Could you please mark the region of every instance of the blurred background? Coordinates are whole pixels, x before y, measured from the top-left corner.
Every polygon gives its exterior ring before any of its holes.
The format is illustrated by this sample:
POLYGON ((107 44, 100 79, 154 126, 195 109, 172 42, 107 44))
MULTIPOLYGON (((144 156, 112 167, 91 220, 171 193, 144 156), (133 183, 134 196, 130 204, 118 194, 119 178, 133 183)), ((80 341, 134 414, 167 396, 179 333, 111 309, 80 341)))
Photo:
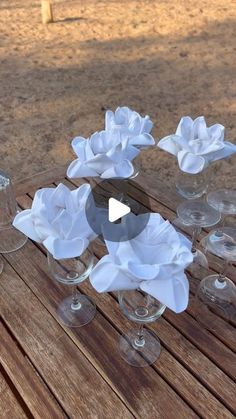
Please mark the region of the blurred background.
MULTIPOLYGON (((70 143, 72 138, 77 135, 86 137, 104 128, 104 114, 107 109, 114 109, 118 106, 129 106, 143 115, 148 114, 154 122, 153 134, 156 140, 174 132, 181 116, 188 115, 194 118, 204 114, 209 125, 218 122, 226 126, 226 139, 236 143, 236 85, 235 81, 236 67, 236 11, 234 0, 195 1, 191 0, 106 0, 52 0, 55 23, 42 25, 40 1, 24 0, 0 0, 0 123, 1 169, 5 170, 16 180, 64 163, 73 158, 70 143)), ((144 152, 142 156, 142 170, 171 184, 175 173, 175 159, 164 152, 157 149, 144 152)), ((235 187, 236 177, 236 156, 214 165, 214 181, 217 186, 235 187)))

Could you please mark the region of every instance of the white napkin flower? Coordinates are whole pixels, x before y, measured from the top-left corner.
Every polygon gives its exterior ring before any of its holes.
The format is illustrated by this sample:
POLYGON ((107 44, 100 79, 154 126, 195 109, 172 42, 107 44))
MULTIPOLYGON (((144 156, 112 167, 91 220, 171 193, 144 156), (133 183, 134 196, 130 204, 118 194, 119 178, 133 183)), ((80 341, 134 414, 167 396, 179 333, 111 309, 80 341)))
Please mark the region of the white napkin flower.
POLYGON ((90 241, 97 237, 88 224, 86 217, 85 208, 88 197, 91 191, 90 184, 84 184, 75 190, 72 191, 63 184, 59 184, 56 188, 44 188, 37 191, 34 197, 31 209, 27 209, 17 214, 13 222, 14 227, 22 232, 31 239, 44 245, 47 250, 52 254, 55 259, 70 258, 80 256, 88 246, 90 241))
POLYGON ((149 116, 141 117, 140 114, 134 111, 127 107, 118 107, 115 112, 108 110, 105 115, 105 131, 117 130, 128 135, 129 139, 129 144, 139 147, 145 147, 150 146, 155 144, 155 140, 153 138, 150 134, 153 127, 153 124, 149 116))
POLYGON ((191 243, 181 234, 175 231, 174 227, 167 221, 165 221, 159 214, 151 213, 149 220, 144 230, 137 236, 130 241, 116 242, 105 241, 110 254, 103 257, 95 267, 90 277, 91 284, 99 292, 107 292, 111 291, 135 289, 139 288, 151 295, 160 301, 175 312, 180 312, 186 309, 188 304, 189 292, 189 284, 184 269, 192 262, 193 258, 191 251, 191 243))
POLYGON ((165 137, 159 141, 158 146, 162 149, 172 154, 177 156, 179 166, 182 171, 189 173, 195 174, 200 172, 212 162, 221 159, 225 158, 236 152, 236 145, 229 142, 224 141, 224 133, 225 129, 223 125, 217 124, 207 127, 205 119, 202 115, 194 120, 193 120, 188 116, 181 118, 175 134, 165 137))
POLYGON ((133 175, 134 171, 133 165, 131 161, 141 152, 138 149, 128 143, 129 141, 128 137, 116 130, 114 131, 103 131, 94 133, 89 139, 78 137, 74 138, 72 142, 72 147, 78 158, 70 164, 67 171, 67 175, 69 178, 90 177, 100 177, 105 179, 112 178, 128 178, 133 175))

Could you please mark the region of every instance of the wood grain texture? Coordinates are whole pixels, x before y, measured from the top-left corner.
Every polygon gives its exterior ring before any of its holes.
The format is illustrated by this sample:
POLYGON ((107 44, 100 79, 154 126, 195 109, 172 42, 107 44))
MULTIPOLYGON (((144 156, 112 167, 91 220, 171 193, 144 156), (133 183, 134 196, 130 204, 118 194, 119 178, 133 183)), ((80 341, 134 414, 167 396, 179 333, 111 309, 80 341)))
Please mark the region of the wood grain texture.
MULTIPOLYGON (((187 311, 177 316, 167 310, 160 320, 149 327, 157 333, 163 343, 163 349, 160 359, 151 367, 142 371, 128 366, 122 367, 117 350, 117 340, 120 332, 131 326, 129 322, 120 315, 119 307, 113 296, 108 294, 97 294, 86 280, 79 288, 93 298, 99 308, 99 312, 93 322, 85 328, 71 330, 63 328, 70 338, 119 397, 128 407, 133 414, 138 417, 149 414, 147 418, 194 417, 195 413, 204 418, 233 418, 236 413, 236 404, 234 395, 236 388, 234 381, 236 377, 235 362, 235 330, 231 324, 222 329, 224 323, 219 318, 218 329, 214 335, 203 329, 194 319, 193 302, 193 297, 199 282, 198 278, 191 278, 191 288, 190 305, 187 311), (166 411, 166 405, 174 404, 175 409, 166 411), (126 386, 130 379, 132 384, 131 388, 126 386), (104 339, 101 344, 101 334, 104 339), (153 400, 159 400, 152 405, 153 400), (100 343, 100 350, 97 349, 100 343)), ((45 257, 39 249, 29 242, 26 247, 20 250, 14 257, 10 254, 6 256, 7 260, 20 275, 39 301, 51 314, 56 319, 55 311, 58 303, 66 294, 65 287, 50 282, 45 264, 45 257)), ((169 193, 166 189, 158 180, 141 175, 137 179, 138 184, 146 190, 149 196, 150 207, 153 211, 161 213, 166 219, 174 220, 176 205, 182 200, 177 194, 169 193)), ((70 181, 64 178, 65 169, 57 169, 55 177, 50 170, 44 179, 43 175, 26 183, 27 188, 23 190, 23 184, 19 186, 19 202, 22 207, 29 207, 31 203, 30 197, 21 195, 27 191, 32 198, 36 189, 51 182, 63 182, 73 189, 77 185, 84 183, 85 179, 70 181)), ((142 193, 135 181, 129 188, 129 194, 134 198, 142 202, 142 193)), ((219 269, 219 258, 210 257, 210 266, 213 273, 219 269)), ((95 251, 97 256, 101 258, 103 249, 95 244, 95 251)), ((236 281, 235 266, 230 268, 230 276, 236 281)))
POLYGON ((57 167, 54 168, 37 174, 38 175, 28 177, 18 181, 14 182, 13 186, 14 188, 15 195, 18 196, 22 195, 26 193, 30 190, 34 188, 37 189, 49 184, 57 180, 62 178, 65 175, 68 164, 65 164, 65 165, 57 167))
MULTIPOLYGON (((128 418, 133 417, 130 413, 112 390, 68 336, 28 287, 10 266, 6 263, 5 269, 1 276, 0 291, 0 314, 9 328, 21 345, 24 351, 58 400, 68 416, 79 418, 103 418, 109 416, 112 408, 115 416, 119 418, 128 418), (106 403, 102 403, 105 398, 106 403)), ((30 282, 34 276, 34 269, 31 269, 33 261, 31 256, 31 261, 28 267, 29 278, 30 282)), ((22 259, 23 270, 27 271, 26 262, 22 259)), ((47 285, 42 291, 45 299, 47 292, 47 285)))
MULTIPOLYGON (((235 385, 223 372, 189 341, 182 336, 180 332, 172 327, 166 320, 162 319, 153 325, 153 329, 157 331, 161 339, 164 339, 164 344, 173 355, 194 375, 205 385, 213 391, 217 397, 217 392, 221 393, 222 401, 234 411, 236 410, 234 397, 235 385), (211 374, 207 373, 211 370, 211 374), (159 332, 161 329, 161 336, 159 332)), ((179 366, 178 361, 172 360, 170 355, 167 354, 170 363, 174 364, 173 370, 168 375, 169 382, 176 385, 176 389, 186 398, 185 392, 187 389, 191 401, 195 406, 199 397, 198 392, 202 393, 202 386, 198 387, 195 377, 192 378, 194 384, 191 388, 190 374, 184 368, 181 374, 181 365, 179 366), (176 376, 177 370, 179 373, 179 380, 176 381, 176 376)), ((111 321, 114 322, 113 313, 115 309, 114 305, 114 301, 109 302, 109 294, 99 295, 89 286, 87 280, 82 286, 82 289, 94 299, 100 308, 111 321), (103 302, 102 307, 100 302, 103 302)), ((29 197, 22 197, 20 203, 24 206, 30 206, 30 202, 29 197)), ((210 401, 212 396, 207 393, 209 400, 208 406, 203 405, 202 410, 207 409, 211 411, 210 401)), ((164 364, 163 366, 163 375, 164 373, 164 364)), ((39 260, 39 264, 43 264, 39 260)), ((212 417, 215 415, 212 412, 212 417)))
POLYGON ((0 415, 1 419, 10 419, 8 418, 17 419, 24 419, 28 417, 12 391, 10 386, 5 377, 0 370, 0 415))
MULTIPOLYGON (((119 334, 109 321, 101 314, 98 312, 94 320, 87 326, 79 329, 75 329, 64 328, 65 332, 72 338, 74 342, 108 383, 115 393, 124 401, 135 416, 141 416, 148 412, 158 418, 189 418, 196 417, 195 413, 191 409, 163 378, 154 371, 151 367, 144 370, 133 368, 128 365, 120 358, 118 348, 118 342, 119 334), (176 407, 178 412, 176 417, 176 407)), ((7 255, 7 260, 22 277, 38 299, 57 320, 56 309, 60 301, 70 292, 68 287, 60 285, 51 280, 47 268, 46 257, 30 242, 24 247, 18 251, 14 258, 11 254, 7 255)))
POLYGON ((0 353, 0 361, 4 369, 7 373, 15 387, 21 396, 34 418, 42 419, 42 417, 46 419, 54 418, 57 419, 66 417, 58 404, 35 371, 17 345, 2 323, 0 323, 0 334, 1 338, 0 353))

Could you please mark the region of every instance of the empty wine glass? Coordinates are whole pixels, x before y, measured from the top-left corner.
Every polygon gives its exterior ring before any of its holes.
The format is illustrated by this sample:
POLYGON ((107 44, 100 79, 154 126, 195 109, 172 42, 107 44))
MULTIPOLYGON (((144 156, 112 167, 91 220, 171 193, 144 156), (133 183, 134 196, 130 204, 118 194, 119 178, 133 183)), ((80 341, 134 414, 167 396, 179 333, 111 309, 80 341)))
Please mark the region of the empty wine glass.
POLYGON ((82 255, 77 257, 57 260, 48 252, 48 264, 52 277, 57 281, 63 284, 69 285, 73 285, 73 295, 66 298, 60 303, 57 312, 58 316, 65 325, 71 327, 80 327, 89 323, 94 317, 96 313, 96 307, 90 298, 78 292, 77 285, 89 277, 94 265, 94 256, 91 250, 87 248, 82 255))
POLYGON ((187 199, 194 199, 199 198, 206 193, 211 179, 211 166, 207 166, 207 167, 197 174, 193 174, 184 172, 179 169, 178 172, 176 181, 175 185, 178 193, 183 197, 187 199))
MULTIPOLYGON (((207 200, 208 204, 217 210, 221 213, 221 225, 216 229, 214 233, 217 239, 221 234, 221 230, 224 226, 225 228, 226 217, 230 216, 231 215, 236 215, 236 190, 231 190, 223 189, 225 190, 221 190, 210 192, 207 196, 207 200)), ((214 238, 212 235, 212 240, 214 240, 214 238)), ((209 236, 209 240, 211 239, 209 236)))
POLYGON ((226 227, 221 228, 221 235, 212 240, 213 235, 211 233, 202 240, 202 245, 211 253, 225 260, 224 261, 221 272, 218 274, 209 275, 201 281, 196 294, 195 303, 195 313, 197 320, 205 326, 209 330, 214 331, 217 323, 217 316, 218 316, 227 321, 236 321, 236 285, 227 276, 228 265, 232 262, 236 262, 236 228, 226 227))
POLYGON ((196 247, 199 236, 203 227, 208 227, 213 226, 218 223, 221 217, 219 212, 211 207, 205 202, 201 200, 196 200, 192 201, 187 201, 180 204, 177 208, 177 212, 178 216, 184 224, 193 226, 192 241, 193 265, 190 265, 190 271, 194 272, 197 264, 205 268, 209 267, 208 266, 208 262, 206 257, 203 252, 196 247))
POLYGON ((153 363, 157 360, 160 355, 161 349, 160 341, 159 340, 155 333, 148 329, 144 328, 144 323, 151 323, 158 319, 163 313, 166 307, 166 306, 150 295, 140 290, 129 290, 127 291, 121 291, 118 293, 118 297, 120 308, 123 314, 130 320, 137 323, 138 327, 132 329, 127 333, 120 337, 119 347, 121 356, 126 362, 133 366, 140 367, 144 367, 153 363))
POLYGON ((12 222, 15 216, 19 210, 14 195, 10 177, 2 171, 0 171, 0 253, 8 253, 19 249, 27 242, 27 237, 22 233, 16 229, 12 226, 12 222))

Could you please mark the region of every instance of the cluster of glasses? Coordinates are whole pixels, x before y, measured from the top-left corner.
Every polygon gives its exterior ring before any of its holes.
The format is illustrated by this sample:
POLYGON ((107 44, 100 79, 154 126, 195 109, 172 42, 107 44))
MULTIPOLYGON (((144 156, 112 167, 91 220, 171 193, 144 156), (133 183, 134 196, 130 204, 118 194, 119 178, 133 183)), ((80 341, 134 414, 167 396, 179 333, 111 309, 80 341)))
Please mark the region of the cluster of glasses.
POLYGON ((222 264, 221 272, 203 277, 197 289, 195 300, 195 313, 196 319, 210 331, 216 330, 219 317, 224 320, 232 323, 236 321, 236 285, 226 276, 230 263, 236 262, 236 227, 235 218, 231 227, 225 225, 227 217, 236 215, 236 190, 231 190, 225 189, 211 192, 207 194, 207 190, 210 179, 209 174, 204 171, 196 175, 180 174, 176 184, 177 191, 187 200, 180 204, 177 209, 178 219, 173 222, 179 227, 190 229, 192 236, 192 243, 193 263, 189 268, 192 275, 197 279, 201 279, 200 272, 205 272, 208 267, 207 254, 209 253, 222 259, 222 264), (205 251, 201 251, 197 246, 198 241, 202 228, 214 227, 217 226, 200 241, 200 247, 205 251), (201 197, 206 193, 206 201, 201 197))
MULTIPOLYGON (((230 263, 236 262, 236 227, 225 227, 225 220, 228 215, 236 215, 236 190, 225 190, 208 193, 206 200, 198 199, 206 193, 208 176, 198 176, 190 181, 184 175, 178 181, 177 189, 187 200, 179 205, 177 211, 179 219, 179 226, 190 227, 192 234, 192 250, 194 258, 193 272, 197 265, 207 268, 207 251, 225 260, 221 273, 207 276, 201 281, 196 294, 196 318, 210 330, 214 329, 215 319, 220 317, 229 321, 235 321, 236 297, 235 284, 225 274, 230 263), (212 227, 219 223, 220 219, 224 222, 212 231, 200 242, 205 250, 205 254, 197 248, 198 239, 202 228, 212 227)), ((161 349, 160 341, 154 332, 149 328, 144 328, 144 324, 150 324, 159 319, 164 312, 166 307, 159 301, 143 291, 137 290, 122 291, 118 292, 118 300, 121 311, 127 319, 135 322, 138 326, 121 336, 119 345, 121 357, 132 366, 144 367, 153 363, 158 359, 161 349)), ((96 313, 96 306, 90 298, 79 292, 77 286, 88 278, 94 266, 95 258, 92 250, 89 246, 81 256, 69 259, 56 260, 49 252, 47 256, 49 268, 51 275, 57 282, 74 287, 72 295, 60 302, 57 311, 59 318, 68 327, 81 327, 91 322, 96 313)), ((7 253, 21 248, 26 242, 27 238, 12 226, 12 222, 18 210, 10 179, 5 173, 0 172, 0 253, 7 253)))

